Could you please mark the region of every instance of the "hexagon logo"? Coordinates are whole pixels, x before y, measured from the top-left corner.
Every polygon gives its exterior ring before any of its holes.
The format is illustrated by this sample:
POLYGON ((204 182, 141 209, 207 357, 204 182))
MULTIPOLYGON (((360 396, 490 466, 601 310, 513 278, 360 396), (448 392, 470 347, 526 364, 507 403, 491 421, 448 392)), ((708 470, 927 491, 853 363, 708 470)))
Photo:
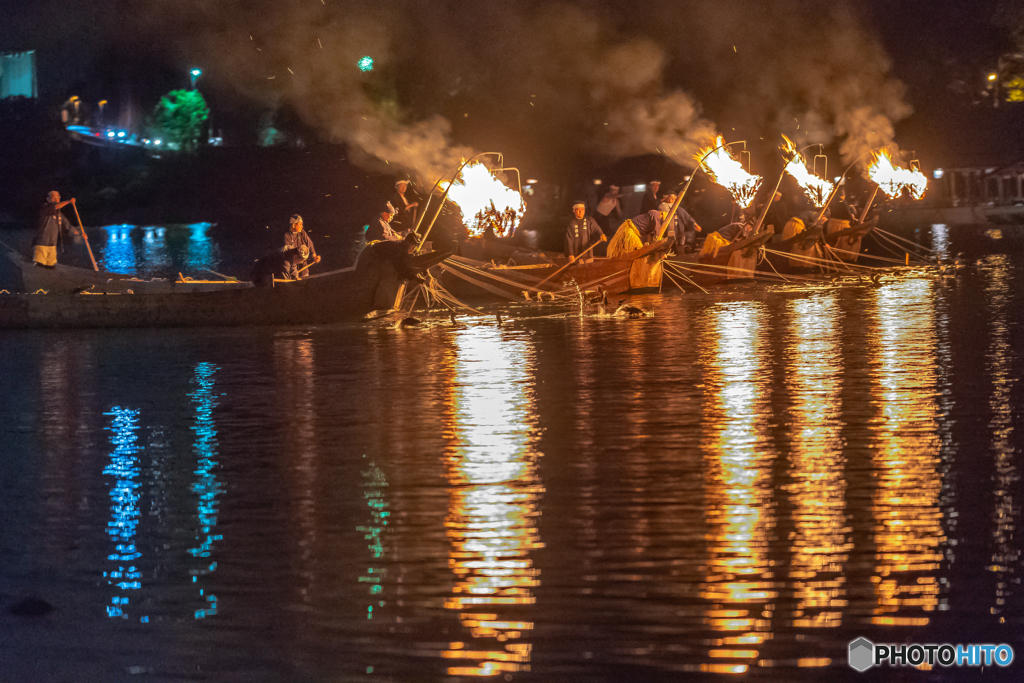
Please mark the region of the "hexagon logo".
POLYGON ((872 642, 863 637, 861 637, 849 643, 848 660, 848 665, 859 672, 863 672, 870 668, 873 664, 874 652, 874 646, 872 642))

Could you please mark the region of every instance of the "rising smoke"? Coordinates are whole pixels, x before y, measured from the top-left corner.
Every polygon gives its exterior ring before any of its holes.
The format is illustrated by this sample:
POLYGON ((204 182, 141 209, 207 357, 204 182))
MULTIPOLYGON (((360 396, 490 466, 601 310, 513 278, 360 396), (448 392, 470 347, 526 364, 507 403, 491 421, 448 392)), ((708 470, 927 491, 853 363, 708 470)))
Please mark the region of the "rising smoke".
POLYGON ((695 0, 619 10, 610 2, 548 3, 524 0, 499 3, 332 0, 255 1, 243 4, 226 0, 182 4, 168 0, 149 0, 147 14, 134 9, 132 28, 156 39, 168 38, 191 59, 204 62, 210 78, 229 79, 233 88, 260 102, 287 105, 329 139, 345 143, 369 162, 401 167, 429 183, 480 148, 500 143, 573 158, 604 159, 658 151, 684 162, 717 131, 713 121, 775 140, 784 132, 801 144, 837 142, 845 162, 893 140, 893 123, 910 114, 901 84, 891 78, 885 52, 842 2, 825 9, 810 0, 782 0, 764 8, 742 0, 695 0), (376 69, 365 74, 355 66, 362 55, 372 55, 376 69), (169 24, 184 28, 173 36, 163 34, 169 24))

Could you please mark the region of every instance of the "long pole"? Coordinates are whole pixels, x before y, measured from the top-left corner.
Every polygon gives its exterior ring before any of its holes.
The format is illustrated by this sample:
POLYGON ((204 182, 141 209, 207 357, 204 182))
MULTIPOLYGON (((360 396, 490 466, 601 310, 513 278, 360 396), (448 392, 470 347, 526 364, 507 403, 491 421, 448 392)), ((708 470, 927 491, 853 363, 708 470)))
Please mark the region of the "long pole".
POLYGON ((572 264, 577 262, 597 246, 608 239, 604 237, 590 246, 582 252, 571 261, 560 268, 539 283, 538 283, 537 287, 543 285, 561 273, 572 264))
POLYGON ((694 178, 703 167, 704 160, 714 152, 724 147, 747 142, 744 140, 725 143, 711 150, 701 157, 698 163, 698 167, 695 168, 684 188, 677 197, 676 201, 667 215, 661 229, 658 234, 657 239, 662 239, 677 212, 688 189, 694 178))
POLYGON ((99 271, 98 266, 93 254, 88 238, 83 226, 75 203, 72 203, 78 223, 80 231, 83 237, 94 271, 99 271))
MULTIPOLYGON (((425 232, 419 240, 416 248, 413 253, 418 254, 438 217, 452 185, 457 179, 462 170, 470 163, 474 160, 482 156, 491 155, 498 155, 500 158, 500 153, 496 152, 486 152, 478 154, 463 162, 455 173, 442 195, 439 206, 425 232)), ((445 176, 441 176, 435 183, 428 198, 427 203, 428 204, 434 192, 445 176)), ((423 214, 420 218, 420 223, 426 217, 426 207, 425 205, 423 214)), ((415 227, 418 233, 419 224, 415 227)))
POLYGON ((858 223, 863 224, 870 208, 877 194, 879 187, 877 184, 871 196, 865 206, 858 220, 858 223))

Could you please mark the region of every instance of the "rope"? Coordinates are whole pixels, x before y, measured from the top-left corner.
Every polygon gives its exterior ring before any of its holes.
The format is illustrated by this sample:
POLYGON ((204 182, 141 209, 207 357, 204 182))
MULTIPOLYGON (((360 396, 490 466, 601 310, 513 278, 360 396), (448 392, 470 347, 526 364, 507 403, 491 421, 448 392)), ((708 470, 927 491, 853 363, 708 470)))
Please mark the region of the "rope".
POLYGON ((679 267, 668 264, 670 268, 674 269, 675 274, 690 284, 696 287, 706 294, 709 292, 694 281, 683 273, 679 267))
MULTIPOLYGON (((815 257, 798 255, 774 250, 766 250, 767 252, 785 257, 791 259, 818 266, 824 270, 825 268, 834 269, 836 264, 835 259, 822 259, 815 257)), ((837 262, 845 268, 849 269, 851 265, 841 261, 837 262)), ((809 280, 814 280, 819 279, 812 277, 805 277, 809 280)), ((795 277, 799 278, 800 276, 789 275, 795 277)))
MULTIPOLYGON (((886 237, 883 235, 876 235, 876 242, 878 238, 880 238, 885 240, 894 246, 899 249, 903 249, 899 244, 886 237)), ((919 260, 925 258, 916 253, 914 254, 915 262, 922 264, 926 264, 928 260, 919 260)), ((909 254, 904 248, 905 253, 909 256, 909 254)))
MULTIPOLYGON (((778 276, 784 281, 789 282, 789 280, 785 277, 780 274, 768 258, 766 254, 764 254, 763 261, 767 263, 778 276)), ((767 250, 762 250, 763 252, 767 250)))
MULTIPOLYGON (((894 263, 900 265, 904 265, 904 260, 890 259, 875 255, 871 255, 870 258, 880 261, 894 263)), ((860 256, 861 254, 857 252, 852 252, 829 246, 828 249, 829 253, 835 252, 842 254, 847 254, 856 256, 860 256)), ((865 266, 857 264, 852 264, 844 263, 844 265, 849 266, 855 265, 855 267, 873 270, 881 270, 881 268, 865 266)))
POLYGON ((874 231, 905 243, 915 248, 917 248, 932 254, 938 254, 937 250, 934 250, 902 237, 876 227, 874 231))

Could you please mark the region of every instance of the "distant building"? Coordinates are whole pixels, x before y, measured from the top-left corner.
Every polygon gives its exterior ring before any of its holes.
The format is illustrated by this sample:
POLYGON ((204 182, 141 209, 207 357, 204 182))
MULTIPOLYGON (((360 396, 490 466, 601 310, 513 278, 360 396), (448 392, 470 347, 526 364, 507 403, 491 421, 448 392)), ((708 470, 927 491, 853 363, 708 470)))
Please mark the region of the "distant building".
POLYGON ((9 53, 0 53, 0 99, 18 96, 33 98, 38 98, 38 88, 36 70, 36 54, 34 50, 25 52, 9 53))

